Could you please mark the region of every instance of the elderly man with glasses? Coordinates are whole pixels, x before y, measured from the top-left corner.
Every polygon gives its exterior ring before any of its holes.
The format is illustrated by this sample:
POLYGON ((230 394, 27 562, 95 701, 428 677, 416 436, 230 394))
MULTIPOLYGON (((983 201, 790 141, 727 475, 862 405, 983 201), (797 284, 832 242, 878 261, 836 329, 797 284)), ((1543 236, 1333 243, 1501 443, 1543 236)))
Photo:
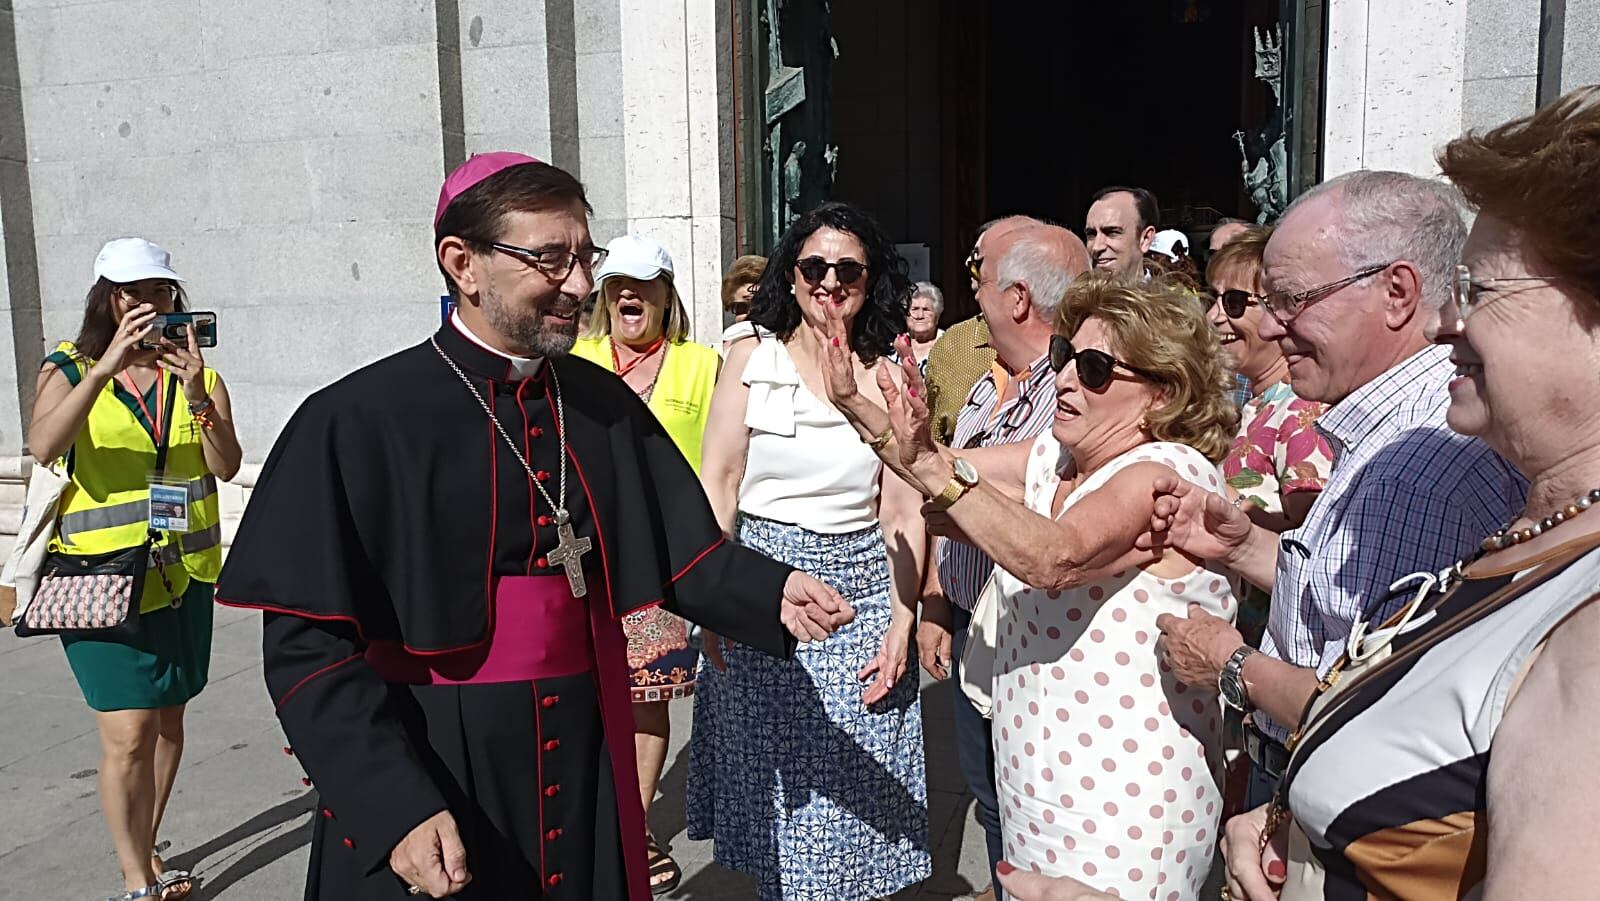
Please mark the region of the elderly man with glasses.
POLYGON ((1400 579, 1449 566, 1521 509, 1527 483, 1483 442, 1453 433, 1444 422, 1455 368, 1447 348, 1429 344, 1424 328, 1450 298, 1466 232, 1455 191, 1443 183, 1395 172, 1362 171, 1335 178, 1295 201, 1265 248, 1262 338, 1279 342, 1296 395, 1331 405, 1315 425, 1334 449, 1334 466, 1328 483, 1300 528, 1277 534, 1255 525, 1229 500, 1175 479, 1159 484, 1154 539, 1227 566, 1273 594, 1268 630, 1259 653, 1245 644, 1231 625, 1202 613, 1160 620, 1165 661, 1190 685, 1219 690, 1226 702, 1250 716, 1245 742, 1253 764, 1247 805, 1268 801, 1288 756, 1285 743, 1317 685, 1343 651, 1355 622, 1381 623, 1410 596, 1400 579))
MULTIPOLYGON (((995 359, 991 369, 980 377, 957 412, 952 447, 968 450, 994 448, 989 454, 1017 454, 1016 473, 1025 471, 1020 462, 1035 438, 1049 427, 1055 413, 1055 373, 1050 367, 1049 349, 1058 307, 1071 280, 1089 271, 1089 256, 1082 242, 1065 229, 1016 215, 993 222, 984 228, 966 262, 995 359)), ((938 540, 936 570, 930 567, 925 588, 917 643, 924 668, 937 679, 952 675, 958 757, 964 777, 977 802, 979 819, 985 830, 991 868, 1003 855, 989 722, 961 692, 958 665, 974 605, 995 564, 974 546, 950 540, 938 540)), ((1013 486, 1019 498, 1023 486, 1013 486)))

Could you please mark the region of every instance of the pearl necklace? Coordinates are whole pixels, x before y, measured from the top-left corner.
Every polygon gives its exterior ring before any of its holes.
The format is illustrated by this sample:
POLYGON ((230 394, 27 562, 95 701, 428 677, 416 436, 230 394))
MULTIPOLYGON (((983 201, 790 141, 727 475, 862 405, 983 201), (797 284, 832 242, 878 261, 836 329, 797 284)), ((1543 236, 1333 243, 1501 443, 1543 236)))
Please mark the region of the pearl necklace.
POLYGON ((1480 545, 1483 552, 1497 551, 1526 542, 1557 526, 1578 516, 1600 500, 1600 488, 1588 492, 1554 513, 1528 527, 1512 531, 1509 524, 1484 540, 1480 545))

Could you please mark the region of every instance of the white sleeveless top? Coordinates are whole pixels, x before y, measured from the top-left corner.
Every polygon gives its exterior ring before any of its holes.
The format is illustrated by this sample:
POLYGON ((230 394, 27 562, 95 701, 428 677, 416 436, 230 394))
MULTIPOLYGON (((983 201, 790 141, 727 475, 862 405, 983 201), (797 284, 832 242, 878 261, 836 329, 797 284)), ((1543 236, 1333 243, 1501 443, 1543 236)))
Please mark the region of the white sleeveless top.
POLYGON ((748 458, 739 491, 739 509, 741 513, 799 526, 819 534, 844 534, 876 525, 881 462, 837 409, 814 395, 804 384, 783 342, 763 338, 750 356, 741 379, 750 388, 744 424, 749 428, 748 458))

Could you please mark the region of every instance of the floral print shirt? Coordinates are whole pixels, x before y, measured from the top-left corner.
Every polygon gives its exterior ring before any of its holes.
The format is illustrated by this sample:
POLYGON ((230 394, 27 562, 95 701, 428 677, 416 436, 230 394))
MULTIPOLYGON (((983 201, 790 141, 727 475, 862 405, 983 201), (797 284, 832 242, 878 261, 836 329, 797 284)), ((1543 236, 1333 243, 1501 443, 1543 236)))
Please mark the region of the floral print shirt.
POLYGON ((1332 452, 1327 440, 1313 427, 1326 405, 1297 398, 1288 381, 1272 384, 1259 396, 1251 398, 1243 407, 1240 432, 1222 465, 1228 483, 1251 503, 1271 513, 1283 512, 1283 497, 1297 492, 1322 491, 1332 466, 1332 452))

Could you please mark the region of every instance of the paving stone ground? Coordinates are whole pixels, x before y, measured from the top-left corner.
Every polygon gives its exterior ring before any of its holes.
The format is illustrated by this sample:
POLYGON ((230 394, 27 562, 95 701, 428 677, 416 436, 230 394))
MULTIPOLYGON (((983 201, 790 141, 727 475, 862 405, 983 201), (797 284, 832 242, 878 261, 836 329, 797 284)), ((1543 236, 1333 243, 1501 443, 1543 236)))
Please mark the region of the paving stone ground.
MULTIPOLYGON (((161 837, 173 844, 166 858, 171 865, 190 868, 203 879, 194 901, 282 901, 301 897, 314 794, 300 783, 301 771, 281 750, 284 743, 261 680, 258 614, 217 608, 211 683, 189 708, 186 753, 161 837)), ((84 704, 58 644, 53 638, 19 639, 8 629, 0 631, 0 861, 1 897, 47 901, 103 901, 121 884, 96 797, 98 744, 91 713, 84 704)), ((923 697, 930 797, 930 836, 936 847, 934 875, 920 886, 897 895, 895 901, 965 899, 988 884, 982 838, 954 760, 948 686, 923 683, 923 697)), ((688 841, 683 834, 683 804, 690 705, 673 704, 674 735, 661 797, 652 811, 652 825, 685 869, 684 882, 671 898, 687 901, 732 901, 754 897, 753 882, 711 862, 711 843, 688 841)))

